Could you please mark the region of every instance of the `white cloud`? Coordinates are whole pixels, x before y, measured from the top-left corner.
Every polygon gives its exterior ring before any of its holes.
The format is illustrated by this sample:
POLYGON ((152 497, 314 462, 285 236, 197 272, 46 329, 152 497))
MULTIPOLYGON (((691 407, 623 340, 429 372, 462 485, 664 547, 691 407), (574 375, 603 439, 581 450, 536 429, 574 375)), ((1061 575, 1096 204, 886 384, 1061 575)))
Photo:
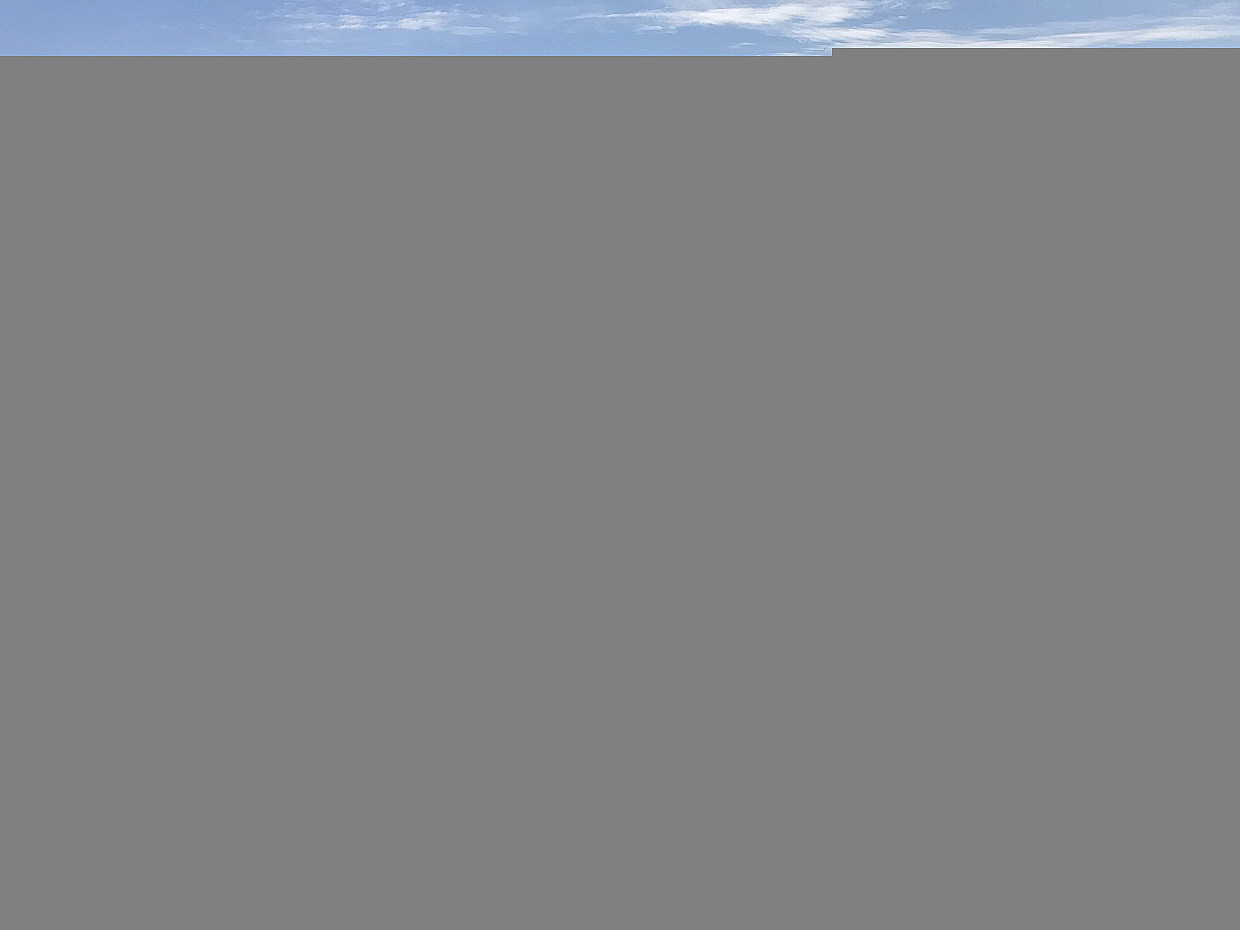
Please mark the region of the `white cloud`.
POLYGON ((869 13, 874 5, 868 0, 845 0, 838 2, 821 4, 787 3, 765 6, 734 6, 705 9, 652 10, 626 13, 602 14, 603 19, 638 19, 654 21, 673 27, 688 26, 736 26, 757 28, 774 27, 801 23, 818 25, 837 24, 869 13))
POLYGON ((321 33, 381 31, 386 30, 442 32, 461 36, 491 34, 513 23, 512 17, 492 17, 470 11, 419 8, 404 0, 381 2, 363 0, 353 5, 353 12, 343 13, 311 7, 286 6, 271 17, 296 29, 321 33))
MULTIPOLYGON (((1060 48, 1119 46, 1218 40, 1240 37, 1240 3, 1222 3, 1210 8, 1162 16, 1130 16, 1083 22, 1054 22, 1014 28, 984 28, 969 32, 905 28, 895 25, 903 16, 890 20, 876 19, 876 14, 910 7, 909 3, 841 0, 821 3, 781 3, 765 6, 722 6, 704 9, 668 9, 604 15, 607 19, 632 19, 669 28, 723 26, 750 28, 776 36, 834 47, 1027 47, 1060 48)), ((922 11, 948 10, 951 5, 943 0, 931 0, 914 5, 922 11)))
MULTIPOLYGON (((439 29, 443 28, 449 17, 447 13, 439 10, 408 17, 403 17, 395 22, 394 27, 403 30, 439 29)), ((381 24, 376 28, 382 28, 387 24, 381 24)))
POLYGON ((1126 16, 1080 22, 1051 22, 1026 26, 959 31, 913 26, 907 14, 917 13, 922 23, 953 8, 949 0, 785 0, 781 2, 730 4, 712 0, 674 0, 673 6, 628 12, 598 11, 587 13, 551 8, 486 12, 468 9, 426 9, 406 0, 352 0, 346 8, 337 0, 320 0, 321 6, 290 4, 270 15, 304 37, 301 41, 328 41, 334 33, 342 37, 374 31, 426 32, 464 36, 528 32, 531 28, 552 32, 568 30, 574 21, 606 22, 642 33, 672 32, 684 29, 741 28, 800 44, 803 52, 784 50, 787 54, 823 53, 832 48, 864 47, 913 48, 983 47, 998 48, 1074 48, 1206 42, 1240 38, 1240 0, 1160 15, 1126 16))

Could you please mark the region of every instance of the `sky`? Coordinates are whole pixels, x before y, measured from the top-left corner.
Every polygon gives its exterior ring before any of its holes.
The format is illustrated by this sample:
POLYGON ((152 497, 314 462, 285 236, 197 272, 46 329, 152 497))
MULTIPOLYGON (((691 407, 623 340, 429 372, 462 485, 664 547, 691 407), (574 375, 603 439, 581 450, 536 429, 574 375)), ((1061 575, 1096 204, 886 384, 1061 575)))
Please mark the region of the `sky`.
POLYGON ((295 55, 822 55, 847 47, 1240 47, 1240 0, 1211 3, 1165 0, 771 0, 458 0, 0 0, 0 54, 295 55))

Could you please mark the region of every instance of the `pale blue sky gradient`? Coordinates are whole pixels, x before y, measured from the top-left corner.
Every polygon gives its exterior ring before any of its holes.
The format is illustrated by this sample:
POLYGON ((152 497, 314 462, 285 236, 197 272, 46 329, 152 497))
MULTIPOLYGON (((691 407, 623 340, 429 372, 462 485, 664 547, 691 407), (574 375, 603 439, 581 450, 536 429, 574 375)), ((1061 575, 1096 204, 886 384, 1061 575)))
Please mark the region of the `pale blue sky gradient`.
POLYGON ((733 55, 827 54, 833 48, 863 46, 930 47, 989 46, 1022 47, 1240 47, 1240 2, 1201 3, 1154 0, 779 0, 670 0, 666 3, 641 0, 365 0, 0 0, 0 54, 234 54, 733 55))

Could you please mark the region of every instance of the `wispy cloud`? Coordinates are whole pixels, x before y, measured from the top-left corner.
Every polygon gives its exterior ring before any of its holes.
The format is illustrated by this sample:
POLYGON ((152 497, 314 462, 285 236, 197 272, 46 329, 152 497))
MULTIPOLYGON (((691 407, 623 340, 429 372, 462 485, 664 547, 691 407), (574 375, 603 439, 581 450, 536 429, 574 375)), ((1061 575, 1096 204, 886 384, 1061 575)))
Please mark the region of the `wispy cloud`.
POLYGON ((445 33, 458 36, 483 35, 504 31, 514 23, 513 18, 460 9, 428 9, 403 0, 362 0, 349 4, 347 10, 321 6, 286 5, 266 17, 294 31, 319 34, 393 31, 414 32, 423 31, 445 33))
POLYGON ((868 0, 845 0, 840 2, 822 4, 786 3, 764 6, 734 6, 697 10, 653 10, 623 13, 601 14, 604 19, 632 19, 647 20, 673 27, 686 26, 733 26, 780 29, 799 24, 819 26, 833 25, 868 14, 873 6, 868 0))
POLYGON ((899 9, 914 9, 921 13, 951 10, 951 4, 940 0, 918 3, 899 3, 870 0, 839 0, 825 3, 781 3, 764 6, 721 6, 704 9, 664 9, 601 15, 608 19, 628 19, 666 29, 693 27, 728 26, 760 30, 766 34, 829 47, 1006 47, 1079 48, 1225 40, 1240 37, 1240 4, 1230 2, 1192 11, 1156 16, 1125 16, 1081 22, 1052 22, 1018 27, 980 28, 970 32, 905 27, 899 9))
MULTIPOLYGON (((784 0, 772 3, 721 3, 717 0, 673 0, 672 6, 625 11, 610 4, 616 0, 562 0, 566 3, 602 3, 589 11, 578 8, 423 7, 409 0, 294 0, 262 17, 273 22, 294 42, 329 43, 348 41, 349 37, 433 33, 460 37, 522 34, 549 37, 571 35, 583 29, 630 33, 683 33, 688 30, 750 30, 786 46, 770 50, 777 54, 823 54, 834 48, 864 47, 911 48, 987 47, 992 48, 1075 48, 1169 44, 1240 39, 1240 0, 1231 0, 1202 8, 1170 7, 1166 13, 1115 16, 1084 21, 1062 21, 960 29, 953 0, 784 0)), ((726 48, 736 50, 754 44, 739 42, 733 33, 726 48)), ((1008 15, 1019 15, 1016 5, 1006 8, 1008 15)), ((1027 12, 1035 7, 1018 5, 1027 12)))

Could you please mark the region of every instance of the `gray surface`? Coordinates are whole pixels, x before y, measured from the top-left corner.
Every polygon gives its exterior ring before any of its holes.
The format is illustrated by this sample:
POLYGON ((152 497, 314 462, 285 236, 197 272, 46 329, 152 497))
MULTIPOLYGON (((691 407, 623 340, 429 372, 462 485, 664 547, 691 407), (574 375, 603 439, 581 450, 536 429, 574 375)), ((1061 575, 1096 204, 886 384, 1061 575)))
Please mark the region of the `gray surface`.
MULTIPOLYGON (((559 167, 484 158, 435 183, 442 207, 413 221, 378 194, 322 202, 294 223, 267 221, 304 190, 273 167, 249 188, 214 184, 169 214, 201 204, 221 225, 145 226, 166 207, 127 195, 155 182, 143 167, 96 168, 115 185, 86 183, 92 154, 47 181, 73 216, 138 216, 98 242, 78 228, 47 225, 29 255, 61 270, 16 274, 0 327, 0 921, 15 928, 862 928, 1233 927, 1236 911, 1237 328, 1221 261, 1151 233, 1146 247, 1184 286, 1149 277, 1181 300, 1115 298, 1116 270, 1064 253, 1036 289, 1001 283, 1030 266, 1000 254, 926 281, 928 239, 880 226, 881 204, 857 210, 849 237, 799 202, 795 180, 719 207, 727 179, 703 182, 688 156, 660 187, 584 170, 573 191, 608 190, 594 205, 550 195, 559 167), (173 274, 176 230, 231 257, 220 267, 189 259, 173 274), (270 245, 283 230, 326 229, 317 247, 270 245), (845 254, 776 234, 790 215, 812 242, 854 243, 845 254), (461 218, 514 217, 524 238, 461 218), (394 225, 355 244, 368 214, 394 225), (322 271, 331 254, 343 255, 352 277, 322 271), (112 263, 164 248, 167 261, 112 263), (419 248, 391 246, 407 229, 419 248)), ((1080 180, 1041 214, 1093 218, 1080 180)), ((1035 255, 1058 234, 1015 226, 1035 255)), ((562 157, 562 165, 590 164, 602 144, 562 157)))

